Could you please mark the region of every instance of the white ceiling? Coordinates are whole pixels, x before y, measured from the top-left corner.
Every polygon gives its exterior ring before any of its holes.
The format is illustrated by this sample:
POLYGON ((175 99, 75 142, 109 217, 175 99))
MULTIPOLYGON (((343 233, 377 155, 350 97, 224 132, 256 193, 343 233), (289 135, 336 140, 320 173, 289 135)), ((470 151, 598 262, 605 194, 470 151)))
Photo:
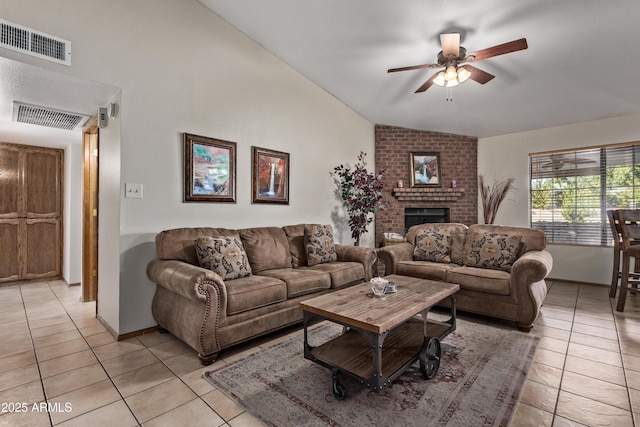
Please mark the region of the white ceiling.
POLYGON ((640 113, 640 85, 637 80, 640 68, 638 45, 640 41, 640 1, 633 0, 344 0, 198 0, 203 4, 371 122, 480 137, 499 135, 597 119, 640 113), (387 74, 388 68, 435 62, 440 49, 439 34, 445 32, 461 32, 463 46, 470 52, 526 37, 529 49, 489 59, 473 64, 497 77, 483 86, 471 80, 453 90, 453 102, 446 102, 446 89, 434 86, 422 94, 413 93, 435 71, 423 70, 387 74))
POLYGON ((82 139, 82 132, 63 130, 42 126, 13 122, 12 117, 13 100, 33 105, 45 107, 72 113, 95 116, 98 108, 104 106, 119 91, 115 87, 82 79, 9 59, 0 56, 0 142, 7 142, 50 147, 55 148, 63 148, 72 143, 80 143, 82 139))

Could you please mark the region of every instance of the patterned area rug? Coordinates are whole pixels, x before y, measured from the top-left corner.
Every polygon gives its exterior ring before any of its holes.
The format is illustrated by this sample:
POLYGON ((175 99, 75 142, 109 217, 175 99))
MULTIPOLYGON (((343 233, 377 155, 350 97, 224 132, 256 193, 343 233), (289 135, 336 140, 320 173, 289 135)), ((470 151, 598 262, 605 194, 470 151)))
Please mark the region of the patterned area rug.
MULTIPOLYGON (((468 320, 458 317, 457 330, 442 341, 442 360, 438 373, 430 380, 424 380, 417 362, 391 385, 377 394, 344 375, 340 377, 346 389, 345 400, 337 400, 332 394, 332 374, 330 370, 303 358, 303 332, 299 331, 291 335, 289 339, 230 364, 205 373, 205 377, 216 387, 239 403, 248 411, 268 424, 281 427, 290 426, 506 426, 509 422, 539 341, 537 337, 509 328, 484 323, 477 319, 468 320)), ((309 330, 309 340, 312 345, 317 345, 340 333, 342 327, 323 321, 309 330)))

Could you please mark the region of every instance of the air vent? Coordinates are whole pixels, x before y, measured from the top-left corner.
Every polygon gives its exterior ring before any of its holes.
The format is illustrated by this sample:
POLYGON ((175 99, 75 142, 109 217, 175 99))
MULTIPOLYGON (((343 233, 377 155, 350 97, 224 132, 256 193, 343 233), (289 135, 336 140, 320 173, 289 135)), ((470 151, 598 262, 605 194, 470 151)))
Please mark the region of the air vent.
POLYGON ((37 125, 67 130, 81 130, 88 120, 89 116, 61 111, 43 107, 30 105, 13 101, 13 121, 17 122, 37 125))
POLYGON ((54 62, 70 66, 71 64, 71 42, 57 37, 53 36, 19 25, 0 19, 0 46, 9 49, 54 62))

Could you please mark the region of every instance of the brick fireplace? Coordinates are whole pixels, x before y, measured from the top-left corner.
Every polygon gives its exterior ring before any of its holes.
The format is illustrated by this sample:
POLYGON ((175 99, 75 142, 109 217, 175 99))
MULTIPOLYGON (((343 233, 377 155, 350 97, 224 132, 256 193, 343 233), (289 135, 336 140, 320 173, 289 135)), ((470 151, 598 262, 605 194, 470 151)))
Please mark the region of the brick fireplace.
POLYGON ((447 209, 450 222, 469 224, 478 223, 477 138, 429 131, 423 131, 384 125, 376 125, 375 131, 376 145, 375 154, 376 170, 385 170, 385 209, 376 214, 375 224, 376 244, 379 246, 383 240, 382 233, 386 232, 405 233, 405 209, 447 209), (441 187, 410 187, 410 152, 436 152, 440 153, 441 187), (398 188, 398 180, 403 180, 403 188, 398 188), (457 186, 452 188, 452 180, 456 181, 457 186))

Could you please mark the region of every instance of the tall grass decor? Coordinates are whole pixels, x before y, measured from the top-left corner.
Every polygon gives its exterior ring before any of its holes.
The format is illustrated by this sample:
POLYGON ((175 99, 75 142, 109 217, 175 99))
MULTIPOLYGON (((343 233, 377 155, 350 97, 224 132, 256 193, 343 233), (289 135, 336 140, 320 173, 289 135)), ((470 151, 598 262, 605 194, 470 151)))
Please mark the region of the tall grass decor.
POLYGON ((498 210, 500 206, 510 191, 515 189, 513 185, 515 178, 511 177, 505 178, 498 178, 492 185, 486 184, 483 176, 479 174, 479 187, 482 200, 484 223, 487 224, 493 224, 498 210))

